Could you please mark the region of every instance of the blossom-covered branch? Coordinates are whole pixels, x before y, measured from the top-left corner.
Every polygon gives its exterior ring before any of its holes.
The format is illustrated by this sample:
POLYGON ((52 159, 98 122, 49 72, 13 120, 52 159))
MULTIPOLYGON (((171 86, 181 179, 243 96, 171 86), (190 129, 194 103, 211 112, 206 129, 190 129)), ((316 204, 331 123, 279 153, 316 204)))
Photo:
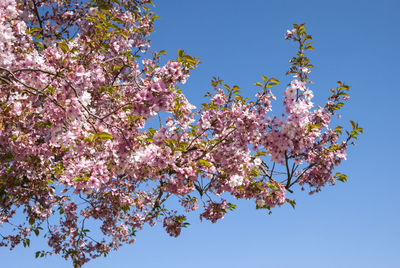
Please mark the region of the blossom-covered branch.
POLYGON ((363 129, 351 120, 351 130, 331 126, 331 118, 348 99, 348 86, 339 82, 324 106, 315 106, 308 76, 313 67, 305 53, 313 47, 304 25, 294 25, 294 29, 287 32, 285 38, 300 44, 297 55, 291 59, 288 74, 294 77, 283 93, 285 114, 277 118, 272 112, 272 101, 276 99, 271 89, 281 83, 275 78, 262 77, 262 81, 255 84, 259 89, 254 100, 242 96, 238 86, 231 86, 216 78, 211 81, 214 92, 208 94, 210 100, 198 109, 189 102, 179 85, 184 83, 200 61, 179 49, 177 58, 161 64, 161 58, 166 51, 151 51, 149 38, 156 15, 151 13, 151 0, 93 0, 82 3, 76 0, 5 0, 0 2, 0 136, 0 225, 10 225, 12 230, 5 233, 0 228, 1 246, 12 248, 21 243, 29 247, 31 235, 47 237, 50 248, 37 252, 37 257, 58 253, 79 267, 91 259, 104 255, 124 244, 134 242, 136 232, 146 224, 153 225, 160 221, 171 236, 178 236, 183 227, 187 227, 186 213, 200 209, 200 218, 216 222, 236 206, 231 203, 234 198, 253 200, 256 208, 268 210, 286 203, 296 204, 286 195, 295 191, 295 186, 308 187, 311 193, 321 190, 324 185, 346 180, 346 175, 333 171, 345 158, 348 147, 363 129), (149 128, 149 122, 157 117, 160 124, 158 129, 149 128), (14 215, 20 211, 27 219, 17 223, 14 215), (100 223, 100 232, 91 232, 93 222, 100 223), (233 197, 225 201, 226 193, 233 197))

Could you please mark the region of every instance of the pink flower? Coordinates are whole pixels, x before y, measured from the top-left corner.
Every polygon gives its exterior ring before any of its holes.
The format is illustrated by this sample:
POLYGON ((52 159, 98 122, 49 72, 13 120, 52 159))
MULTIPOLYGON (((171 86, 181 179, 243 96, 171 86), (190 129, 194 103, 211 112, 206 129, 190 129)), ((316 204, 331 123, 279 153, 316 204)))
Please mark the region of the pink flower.
POLYGON ((91 16, 96 16, 96 15, 98 11, 98 7, 91 7, 90 9, 89 7, 88 15, 91 16))
POLYGON ((87 183, 87 186, 90 188, 100 188, 101 184, 100 182, 97 178, 91 177, 90 177, 87 183))
POLYGON ((262 199, 257 199, 256 202, 256 206, 260 208, 261 207, 262 207, 267 203, 262 199))
POLYGON ((293 29, 291 30, 287 30, 287 32, 285 34, 285 39, 289 39, 293 37, 293 36, 296 31, 297 30, 293 29))
POLYGON ((163 92, 166 88, 166 87, 163 81, 161 80, 160 80, 156 82, 151 85, 151 91, 156 92, 156 93, 163 92))
POLYGON ((306 67, 302 67, 301 70, 303 73, 307 74, 311 72, 311 70, 310 69, 306 67))
POLYGON ((287 99, 293 99, 295 98, 297 93, 297 89, 291 86, 289 88, 288 86, 286 90, 285 91, 285 95, 287 99))
POLYGON ((301 89, 299 90, 304 91, 306 89, 306 85, 305 82, 300 81, 296 79, 295 79, 291 81, 291 86, 297 89, 301 89))
POLYGON ((89 92, 85 91, 84 91, 81 96, 80 99, 83 105, 86 106, 90 104, 91 100, 91 94, 89 92))
POLYGON ((258 166, 262 164, 262 160, 258 157, 257 156, 254 160, 254 165, 258 166))
POLYGON ((14 113, 19 116, 21 115, 22 111, 22 106, 21 102, 18 101, 14 103, 13 112, 14 113))
POLYGON ((245 179, 241 176, 236 174, 234 175, 230 178, 229 182, 228 182, 231 187, 237 187, 243 184, 243 180, 245 179))
POLYGON ((306 100, 311 100, 314 96, 312 91, 311 90, 307 90, 303 92, 303 96, 304 96, 306 100))
POLYGON ((225 103, 225 96, 222 94, 218 94, 216 95, 212 98, 212 102, 218 105, 223 106, 225 103))

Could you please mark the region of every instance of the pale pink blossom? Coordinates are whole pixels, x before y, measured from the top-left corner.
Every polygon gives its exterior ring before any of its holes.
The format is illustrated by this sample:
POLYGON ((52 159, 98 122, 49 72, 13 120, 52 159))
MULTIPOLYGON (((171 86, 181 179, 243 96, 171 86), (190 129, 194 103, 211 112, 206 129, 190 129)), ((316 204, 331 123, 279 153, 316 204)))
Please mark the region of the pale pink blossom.
POLYGON ((228 182, 231 187, 237 187, 243 184, 243 182, 244 178, 241 176, 237 174, 236 174, 231 177, 230 176, 229 182, 228 182))
POLYGON ((293 99, 295 98, 297 93, 297 89, 291 86, 289 88, 288 86, 286 90, 285 91, 285 95, 287 99, 293 99))

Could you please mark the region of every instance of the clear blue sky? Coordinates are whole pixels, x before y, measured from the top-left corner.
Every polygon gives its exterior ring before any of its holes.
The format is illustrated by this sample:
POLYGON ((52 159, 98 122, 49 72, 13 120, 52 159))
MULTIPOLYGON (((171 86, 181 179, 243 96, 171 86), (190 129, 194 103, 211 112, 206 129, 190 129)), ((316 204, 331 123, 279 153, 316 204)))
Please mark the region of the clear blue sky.
MULTIPOLYGON (((295 210, 287 206, 275 209, 271 215, 255 210, 253 202, 240 202, 237 210, 229 214, 217 224, 201 223, 195 214, 189 228, 184 230, 179 238, 169 238, 160 225, 139 232, 136 243, 122 248, 105 259, 97 259, 84 266, 88 268, 115 267, 172 267, 177 268, 194 267, 333 268, 400 268, 400 205, 399 198, 400 178, 399 171, 399 110, 400 88, 399 84, 400 40, 399 20, 400 0, 372 0, 300 1, 287 0, 283 1, 187 0, 156 1, 156 11, 161 17, 152 38, 154 49, 167 49, 169 58, 176 58, 178 48, 182 48, 192 55, 199 56, 203 63, 192 75, 187 84, 183 87, 190 101, 198 105, 206 91, 210 89, 209 82, 212 76, 219 76, 230 84, 238 84, 250 95, 254 95, 255 89, 252 84, 260 80, 260 75, 274 76, 284 81, 289 59, 296 50, 295 44, 284 40, 283 33, 294 23, 306 23, 308 31, 313 35, 316 51, 309 54, 315 66, 311 77, 315 83, 312 87, 316 96, 315 102, 321 104, 337 80, 345 81, 352 86, 350 103, 343 111, 343 122, 353 119, 359 122, 365 131, 358 142, 358 146, 350 149, 349 158, 339 169, 349 175, 349 183, 339 183, 334 187, 326 187, 321 193, 311 196, 302 191, 295 195, 298 204, 295 210)), ((24 267, 72 267, 60 257, 34 260, 34 253, 41 242, 33 240, 31 249, 18 248, 11 252, 4 248, 0 249, 1 267, 15 268, 24 267)))

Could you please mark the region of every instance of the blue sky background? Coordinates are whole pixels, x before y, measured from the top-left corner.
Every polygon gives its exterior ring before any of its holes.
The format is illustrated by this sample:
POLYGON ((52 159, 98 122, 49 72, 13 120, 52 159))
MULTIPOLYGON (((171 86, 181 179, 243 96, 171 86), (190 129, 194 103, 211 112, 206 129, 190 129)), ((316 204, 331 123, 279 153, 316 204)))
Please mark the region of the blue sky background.
MULTIPOLYGON (((196 214, 191 220, 191 225, 177 238, 170 238, 159 225, 139 232, 136 243, 122 248, 105 259, 97 259, 84 266, 88 268, 112 267, 196 267, 331 268, 373 268, 377 267, 394 268, 400 267, 400 205, 399 198, 400 178, 399 171, 399 110, 400 88, 399 84, 400 42, 399 18, 400 0, 363 1, 353 0, 320 1, 286 1, 170 0, 156 2, 156 12, 161 18, 156 25, 156 31, 152 36, 153 48, 168 50, 168 58, 176 58, 178 48, 183 48, 189 54, 200 57, 202 63, 183 88, 190 101, 197 105, 203 101, 202 96, 211 89, 210 80, 212 76, 219 76, 230 85, 239 84, 247 96, 254 96, 256 89, 252 84, 261 80, 261 74, 277 78, 284 82, 290 81, 284 75, 289 66, 288 60, 296 51, 296 45, 283 39, 284 32, 294 23, 306 23, 308 31, 313 35, 316 51, 309 54, 315 68, 311 74, 316 104, 322 104, 328 95, 328 89, 335 86, 338 79, 351 85, 351 97, 349 103, 343 110, 342 122, 347 124, 350 119, 358 121, 365 131, 357 145, 349 150, 349 159, 343 163, 340 170, 349 175, 349 182, 327 187, 320 193, 310 196, 305 192, 299 192, 294 195, 298 204, 294 211, 289 205, 274 209, 272 215, 266 215, 265 211, 256 210, 253 201, 238 202, 238 209, 216 224, 206 222, 200 223, 196 214)), ((18 248, 11 252, 4 248, 0 249, 1 267, 71 267, 70 263, 57 256, 45 259, 34 259, 34 253, 43 242, 32 240, 30 249, 18 248)), ((285 87, 283 83, 273 91, 280 97, 285 87)), ((274 102, 275 107, 281 106, 281 102, 274 102)))

